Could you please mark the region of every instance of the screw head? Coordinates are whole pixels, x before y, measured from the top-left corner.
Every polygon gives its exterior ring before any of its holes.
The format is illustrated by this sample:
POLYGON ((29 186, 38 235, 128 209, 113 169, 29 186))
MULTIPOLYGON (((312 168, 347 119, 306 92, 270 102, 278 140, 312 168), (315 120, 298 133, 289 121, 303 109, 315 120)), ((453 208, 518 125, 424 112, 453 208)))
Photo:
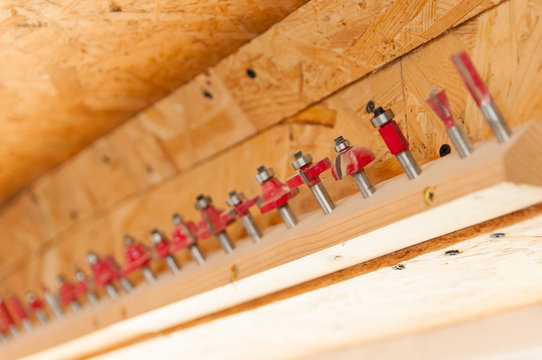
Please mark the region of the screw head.
POLYGON ((367 113, 371 113, 373 112, 375 108, 375 104, 374 101, 370 100, 367 104, 366 107, 366 111, 367 113))
POLYGON ((451 148, 449 144, 444 144, 440 147, 439 152, 439 156, 442 157, 443 157, 451 153, 451 148))

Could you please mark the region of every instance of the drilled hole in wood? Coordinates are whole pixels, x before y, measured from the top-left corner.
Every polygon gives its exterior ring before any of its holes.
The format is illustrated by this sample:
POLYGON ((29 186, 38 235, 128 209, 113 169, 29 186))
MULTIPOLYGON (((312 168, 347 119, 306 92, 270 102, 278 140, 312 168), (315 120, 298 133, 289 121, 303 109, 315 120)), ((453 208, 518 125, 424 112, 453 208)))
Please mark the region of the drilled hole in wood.
POLYGON ((439 156, 442 157, 443 157, 451 153, 451 148, 449 144, 444 144, 440 147, 439 152, 439 156))
POLYGON ((206 98, 211 99, 213 98, 213 96, 210 92, 206 91, 204 91, 203 94, 206 98))
POLYGON ((256 78, 256 73, 253 69, 249 68, 246 71, 247 76, 251 78, 256 78))
POLYGON ((505 237, 505 233, 494 233, 489 236, 492 238, 503 238, 505 237))

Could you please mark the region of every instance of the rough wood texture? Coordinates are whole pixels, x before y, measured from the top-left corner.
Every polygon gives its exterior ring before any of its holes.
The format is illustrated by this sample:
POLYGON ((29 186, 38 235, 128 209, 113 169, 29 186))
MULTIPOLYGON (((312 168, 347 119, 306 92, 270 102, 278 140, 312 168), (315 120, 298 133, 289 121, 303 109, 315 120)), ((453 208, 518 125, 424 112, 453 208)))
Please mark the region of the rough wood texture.
POLYGON ((82 355, 98 346, 107 346, 132 337, 166 328, 300 283, 404 248, 432 238, 506 214, 542 201, 542 175, 537 171, 542 165, 542 150, 536 144, 542 133, 542 120, 515 129, 516 133, 510 142, 502 145, 491 139, 478 146, 475 153, 465 161, 453 155, 427 164, 422 175, 414 181, 410 181, 403 175, 383 183, 371 198, 363 201, 359 193, 344 199, 331 215, 324 215, 318 210, 305 216, 294 229, 288 230, 282 225, 273 228, 265 234, 265 240, 255 245, 248 240, 241 242, 233 254, 227 255, 215 253, 202 267, 191 262, 178 276, 164 275, 156 284, 139 286, 134 292, 115 301, 106 301, 96 308, 89 308, 84 312, 28 335, 7 349, 7 355, 25 355, 60 344, 65 344, 49 351, 48 357, 61 358, 82 355), (430 207, 424 200, 424 189, 434 187, 434 202, 430 207), (236 268, 233 278, 231 268, 236 268))
POLYGON ((3 135, 3 144, 0 154, 0 203, 48 169, 76 153, 92 141, 110 130, 237 49, 306 2, 308 0, 258 0, 248 2, 244 0, 206 1, 177 0, 173 1, 135 0, 74 1, 12 0, 0 4, 0 105, 2 109, 0 128, 3 135))
MULTIPOLYGON (((6 258, 6 264, 0 268, 1 290, 19 294, 38 287, 40 280, 52 284, 57 273, 72 274, 74 260, 81 259, 89 248, 122 256, 121 236, 127 231, 144 240, 150 228, 157 227, 169 230, 172 211, 180 211, 189 218, 194 216, 193 204, 195 196, 201 192, 212 195, 218 204, 223 204, 228 190, 235 188, 254 195, 260 192, 259 186, 253 179, 256 167, 262 164, 274 166, 280 179, 292 174, 288 159, 299 149, 312 152, 315 157, 332 156, 331 140, 338 135, 346 135, 355 143, 371 146, 378 158, 367 170, 376 184, 401 172, 399 166, 369 123, 369 117, 364 110, 366 102, 371 99, 393 108, 414 149, 414 154, 422 163, 437 157, 440 144, 448 141, 438 129, 440 125, 423 102, 425 87, 433 83, 448 88, 454 115, 465 122, 470 137, 476 141, 488 136, 488 129, 456 74, 450 68, 448 55, 457 48, 464 48, 470 51, 477 66, 485 69, 485 78, 503 112, 508 115, 510 123, 520 123, 531 117, 541 117, 540 73, 532 70, 540 66, 541 60, 534 49, 542 40, 540 25, 541 5, 536 1, 515 0, 505 2, 386 67, 345 88, 318 105, 229 149, 220 157, 195 166, 187 166, 181 175, 171 175, 172 164, 182 164, 185 158, 171 148, 189 140, 190 136, 167 131, 175 114, 150 115, 146 113, 100 140, 100 144, 87 149, 80 156, 89 159, 89 171, 76 172, 72 167, 80 161, 79 156, 36 183, 29 193, 33 201, 15 200, 12 206, 6 206, 0 218, 5 238, 18 238, 25 247, 6 244, 2 258, 6 258), (36 219, 29 217, 29 222, 38 221, 43 224, 32 229, 33 233, 18 232, 18 225, 32 213, 39 215, 36 219), (127 196, 127 189, 137 188, 135 184, 144 184, 148 189, 127 196), (507 73, 500 64, 513 63, 517 73, 507 73), (490 56, 478 49, 485 48, 485 41, 491 41, 490 56), (30 255, 9 249, 34 250, 30 255), (74 177, 81 182, 79 186, 71 186, 74 177), (523 97, 511 96, 519 91, 527 95, 523 97), (15 205, 23 201, 29 209, 15 205), (171 140, 168 145, 163 142, 169 135, 171 140), (175 159, 168 163, 163 158, 175 159)), ((324 180, 335 200, 356 192, 354 184, 348 180, 338 183, 325 174, 324 180)), ((293 203, 295 210, 301 213, 317 208, 309 191, 305 190, 293 203)), ((232 120, 244 122, 236 107, 229 107, 216 96, 210 101, 217 101, 232 120)), ((256 219, 264 227, 281 221, 275 214, 256 219)), ((187 106, 209 110, 202 101, 209 99, 202 96, 200 100, 193 98, 187 106)), ((202 143, 198 142, 190 149, 192 157, 208 151, 199 148, 202 143)), ((217 94, 223 94, 211 71, 208 76, 217 94)), ((243 233, 237 224, 232 231, 233 238, 240 238, 243 233)), ((214 241, 205 243, 206 250, 217 249, 214 241)), ((188 126, 196 118, 192 114, 182 126, 188 126)), ((203 75, 195 80, 206 85, 203 75)), ((219 140, 222 132, 210 134, 219 140)), ((169 105, 167 111, 180 111, 169 105)), ((208 111, 211 124, 213 111, 208 111)), ((82 162, 78 169, 87 168, 82 162)))

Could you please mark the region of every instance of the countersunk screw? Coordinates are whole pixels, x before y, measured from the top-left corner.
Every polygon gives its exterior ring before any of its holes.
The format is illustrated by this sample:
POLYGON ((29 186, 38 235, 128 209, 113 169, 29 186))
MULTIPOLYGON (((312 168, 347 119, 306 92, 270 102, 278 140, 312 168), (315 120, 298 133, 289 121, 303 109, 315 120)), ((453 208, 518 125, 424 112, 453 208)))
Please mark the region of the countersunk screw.
POLYGON ((449 250, 445 252, 445 255, 448 256, 452 256, 459 255, 461 252, 458 250, 449 250))
POLYGON ((403 264, 399 264, 392 267, 393 270, 400 270, 398 271, 403 270, 407 268, 403 265, 403 264))
POLYGON ((505 237, 505 233, 494 233, 490 235, 490 238, 501 238, 505 237))
POLYGON ((375 104, 374 101, 370 100, 367 104, 366 107, 366 111, 367 113, 371 113, 373 112, 375 108, 375 104))
POLYGON ((432 205, 434 201, 435 195, 435 189, 431 187, 429 187, 424 190, 423 199, 424 197, 424 202, 428 205, 432 205))

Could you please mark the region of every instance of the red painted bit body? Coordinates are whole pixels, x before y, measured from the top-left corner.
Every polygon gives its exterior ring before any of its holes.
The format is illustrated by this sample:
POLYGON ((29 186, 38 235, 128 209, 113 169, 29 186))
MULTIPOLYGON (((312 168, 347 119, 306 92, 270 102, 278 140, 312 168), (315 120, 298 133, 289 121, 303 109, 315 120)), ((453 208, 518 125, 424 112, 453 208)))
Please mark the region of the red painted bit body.
POLYGON ((259 206, 261 214, 265 213, 285 204, 299 193, 299 189, 295 188, 291 189, 286 185, 282 183, 274 177, 269 180, 263 183, 262 184, 262 196, 259 201, 259 206))
POLYGON ((126 267, 124 268, 123 273, 125 275, 129 274, 134 271, 142 268, 147 266, 150 262, 152 257, 150 251, 145 247, 141 244, 133 242, 135 243, 127 246, 125 252, 126 267))
POLYGON ((378 131, 392 154, 396 155, 405 151, 409 149, 409 144, 402 132, 395 121, 391 120, 386 124, 380 127, 378 131))
POLYGON ((212 204, 208 207, 202 211, 202 220, 200 220, 198 227, 197 237, 200 239, 205 239, 211 236, 225 231, 228 226, 235 221, 235 218, 230 212, 215 208, 212 204), (209 221, 210 221, 212 227, 212 231, 208 225, 204 215, 203 216, 203 211, 207 212, 209 221))
POLYGON ((80 294, 80 293, 76 285, 67 281, 63 281, 59 289, 59 295, 60 303, 62 306, 66 306, 77 300, 80 294))
POLYGON ((171 248, 172 252, 176 252, 183 249, 187 248, 195 244, 198 230, 196 224, 192 221, 185 221, 186 229, 185 226, 179 226, 174 229, 172 233, 172 241, 171 248))
POLYGON ((91 265, 92 270, 96 287, 100 288, 112 283, 116 280, 120 279, 121 275, 119 268, 115 261, 109 256, 97 260, 96 264, 91 265))

